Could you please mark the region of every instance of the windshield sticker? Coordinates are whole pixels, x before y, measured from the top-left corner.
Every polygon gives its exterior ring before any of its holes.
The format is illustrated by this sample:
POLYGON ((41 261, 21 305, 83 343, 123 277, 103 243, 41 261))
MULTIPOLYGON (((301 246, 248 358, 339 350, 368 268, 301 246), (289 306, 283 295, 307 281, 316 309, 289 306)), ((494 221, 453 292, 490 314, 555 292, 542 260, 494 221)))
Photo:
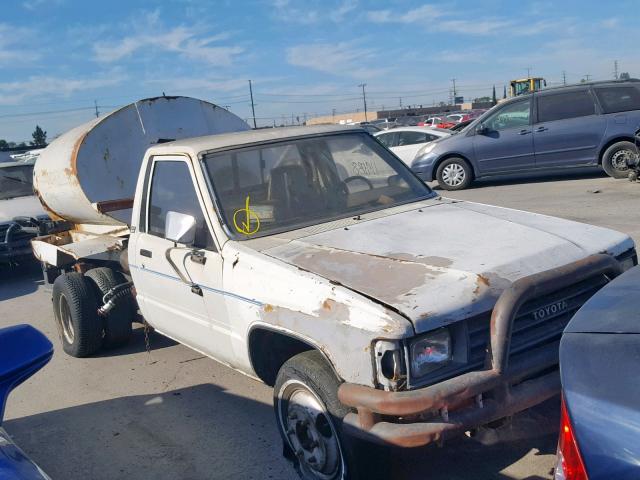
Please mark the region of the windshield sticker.
POLYGON ((233 222, 234 226, 239 233, 246 235, 252 235, 258 232, 260 228, 260 218, 250 207, 250 196, 247 195, 245 204, 245 208, 236 210, 233 216, 233 222))

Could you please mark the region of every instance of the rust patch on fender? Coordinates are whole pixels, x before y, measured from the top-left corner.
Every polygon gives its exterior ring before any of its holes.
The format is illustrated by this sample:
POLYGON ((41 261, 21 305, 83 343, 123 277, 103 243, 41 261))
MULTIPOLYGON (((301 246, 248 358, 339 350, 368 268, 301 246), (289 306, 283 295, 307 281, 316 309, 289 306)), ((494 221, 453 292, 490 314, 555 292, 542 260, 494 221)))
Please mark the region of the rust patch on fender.
POLYGON ((274 311, 274 307, 273 306, 269 304, 265 304, 263 307, 263 311, 267 313, 270 313, 274 311))
POLYGON ((488 278, 482 274, 478 274, 476 278, 476 286, 473 292, 474 295, 478 295, 481 290, 485 287, 489 287, 490 286, 490 282, 489 278, 488 278))
POLYGON ((330 299, 325 299, 322 305, 322 308, 326 310, 331 310, 332 308, 332 303, 335 304, 335 301, 334 301, 330 299))

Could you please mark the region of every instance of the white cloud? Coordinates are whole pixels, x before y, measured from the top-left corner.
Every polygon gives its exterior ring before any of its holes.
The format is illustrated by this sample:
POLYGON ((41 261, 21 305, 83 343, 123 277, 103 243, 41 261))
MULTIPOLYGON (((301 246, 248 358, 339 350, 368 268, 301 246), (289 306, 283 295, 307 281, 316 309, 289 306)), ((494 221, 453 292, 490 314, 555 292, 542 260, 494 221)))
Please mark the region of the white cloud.
POLYGON ((340 23, 346 20, 349 15, 357 9, 358 5, 358 0, 342 0, 335 6, 330 6, 323 2, 318 8, 314 8, 313 3, 308 1, 302 2, 297 2, 294 0, 272 0, 271 4, 274 10, 273 17, 277 20, 282 22, 309 25, 329 21, 335 23, 340 23))
POLYGON ((384 10, 372 11, 367 14, 368 19, 375 23, 406 23, 406 24, 425 21, 434 20, 439 18, 446 14, 446 10, 442 8, 431 5, 423 5, 423 6, 410 10, 405 13, 401 14, 391 10, 384 10))
POLYGON ((22 6, 26 9, 33 11, 46 6, 59 6, 63 4, 66 0, 27 0, 22 3, 22 6))
POLYGON ((99 76, 94 76, 90 78, 67 78, 51 76, 32 76, 19 81, 5 82, 0 82, 0 105, 17 105, 27 99, 43 97, 68 97, 77 92, 95 90, 106 87, 120 84, 127 78, 123 75, 115 72, 109 72, 99 76))
POLYGON ((601 23, 603 27, 608 28, 614 28, 618 27, 620 23, 620 19, 619 18, 611 17, 613 18, 608 18, 603 20, 601 23))
POLYGON ((207 35, 201 28, 181 26, 169 27, 163 25, 159 18, 159 12, 155 11, 144 15, 136 25, 137 33, 114 41, 101 41, 94 44, 95 59, 100 62, 111 63, 133 56, 134 54, 146 56, 160 52, 171 52, 176 53, 181 57, 218 66, 228 66, 233 64, 235 57, 245 51, 241 46, 216 45, 216 43, 225 40, 230 36, 226 32, 214 35, 207 35))
POLYGON ((289 64, 313 69, 319 71, 336 75, 343 75, 355 78, 367 78, 381 74, 385 70, 366 67, 367 60, 372 60, 375 56, 375 50, 356 47, 353 43, 341 42, 339 43, 319 43, 298 45, 287 49, 287 60, 289 64))
POLYGON ((35 33, 28 29, 14 26, 8 24, 0 23, 0 65, 13 65, 27 63, 39 59, 39 54, 30 49, 28 50, 23 47, 17 47, 18 44, 24 45, 24 42, 28 41, 35 33))

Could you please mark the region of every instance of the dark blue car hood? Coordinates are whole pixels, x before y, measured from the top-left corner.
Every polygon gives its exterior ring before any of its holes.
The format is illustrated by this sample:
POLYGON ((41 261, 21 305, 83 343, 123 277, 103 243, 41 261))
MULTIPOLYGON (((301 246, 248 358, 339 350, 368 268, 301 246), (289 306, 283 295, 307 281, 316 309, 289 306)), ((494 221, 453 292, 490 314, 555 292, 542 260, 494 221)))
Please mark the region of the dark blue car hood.
POLYGON ((640 333, 640 298, 639 294, 640 284, 640 266, 635 266, 606 286, 588 301, 583 306, 576 314, 564 331, 568 333, 588 332, 599 333, 640 333))

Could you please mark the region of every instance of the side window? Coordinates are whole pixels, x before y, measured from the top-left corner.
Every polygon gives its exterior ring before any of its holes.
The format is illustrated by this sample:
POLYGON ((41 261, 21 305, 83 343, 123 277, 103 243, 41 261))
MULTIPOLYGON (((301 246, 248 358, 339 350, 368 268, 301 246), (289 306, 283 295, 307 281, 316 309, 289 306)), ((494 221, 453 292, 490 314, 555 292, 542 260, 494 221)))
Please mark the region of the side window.
POLYGON ((419 132, 407 131, 405 132, 400 132, 399 135, 398 146, 405 146, 428 142, 427 141, 425 133, 419 132))
POLYGON ((591 115, 595 114, 595 105, 590 93, 587 89, 550 95, 542 95, 537 98, 538 114, 538 122, 542 123, 591 115))
POLYGON ((166 217, 168 211, 174 211, 185 214, 191 215, 196 219, 197 229, 195 246, 203 248, 214 249, 214 243, 208 228, 200 205, 195 190, 189 169, 186 163, 181 161, 161 161, 155 163, 150 191, 148 224, 148 233, 164 238, 166 217))
POLYGON ((520 127, 527 127, 530 123, 530 101, 528 98, 527 100, 515 102, 502 108, 491 116, 483 123, 488 129, 496 131, 520 127))
POLYGON ((635 110, 640 110, 640 89, 630 86, 617 86, 615 87, 596 88, 595 91, 604 113, 614 113, 635 110))
POLYGON ((395 146, 394 143, 394 137, 398 134, 394 133, 388 133, 380 135, 376 136, 376 137, 385 147, 389 148, 395 146))

